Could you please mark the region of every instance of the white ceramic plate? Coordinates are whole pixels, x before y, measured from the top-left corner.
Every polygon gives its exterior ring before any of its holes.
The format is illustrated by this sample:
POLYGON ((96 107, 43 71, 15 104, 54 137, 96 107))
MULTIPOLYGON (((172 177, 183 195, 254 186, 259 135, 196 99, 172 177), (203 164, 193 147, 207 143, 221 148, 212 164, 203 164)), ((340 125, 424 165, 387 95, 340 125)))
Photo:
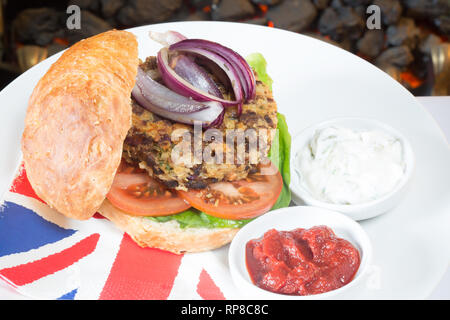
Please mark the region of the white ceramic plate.
MULTIPOLYGON (((156 53, 160 46, 147 38, 147 30, 163 31, 172 29, 180 32, 191 38, 204 38, 218 41, 238 51, 244 56, 253 52, 262 52, 268 63, 268 72, 274 80, 273 91, 280 111, 286 115, 290 133, 294 135, 303 129, 324 120, 339 117, 365 117, 377 119, 401 131, 411 142, 416 158, 416 170, 408 193, 402 203, 389 213, 360 223, 372 239, 374 253, 373 260, 374 266, 371 281, 364 286, 350 289, 346 298, 426 298, 441 279, 449 263, 450 251, 450 150, 442 133, 432 118, 410 93, 384 73, 367 62, 341 49, 317 40, 298 34, 260 26, 220 22, 183 22, 140 27, 131 30, 138 36, 140 58, 156 53)), ((39 79, 57 58, 59 54, 37 65, 19 77, 0 93, 0 151, 0 195, 6 190, 20 161, 20 140, 28 98, 39 79)))

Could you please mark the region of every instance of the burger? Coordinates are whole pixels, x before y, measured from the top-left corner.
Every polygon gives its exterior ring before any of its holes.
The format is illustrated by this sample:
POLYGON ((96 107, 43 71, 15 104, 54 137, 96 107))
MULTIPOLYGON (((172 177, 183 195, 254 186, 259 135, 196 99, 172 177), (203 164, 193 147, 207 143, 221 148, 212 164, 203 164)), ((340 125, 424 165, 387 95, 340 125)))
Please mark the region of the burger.
POLYGON ((138 44, 134 35, 126 31, 111 30, 76 43, 64 52, 37 84, 29 100, 22 140, 23 159, 29 180, 36 194, 50 206, 67 217, 82 220, 88 219, 98 212, 128 234, 140 246, 158 248, 176 253, 210 250, 228 244, 239 229, 253 219, 273 209, 289 205, 289 164, 290 138, 284 117, 278 113, 264 59, 261 54, 251 54, 246 60, 233 50, 216 42, 200 39, 189 39, 176 32, 150 33, 150 37, 163 45, 158 52, 142 61, 138 57, 138 44))

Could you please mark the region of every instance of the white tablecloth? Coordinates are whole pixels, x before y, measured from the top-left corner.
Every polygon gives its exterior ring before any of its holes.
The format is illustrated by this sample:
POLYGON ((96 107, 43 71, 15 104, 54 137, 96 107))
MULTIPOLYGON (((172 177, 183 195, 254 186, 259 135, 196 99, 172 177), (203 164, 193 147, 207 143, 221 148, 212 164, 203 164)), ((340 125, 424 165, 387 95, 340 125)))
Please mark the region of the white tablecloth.
MULTIPOLYGON (((419 97, 418 99, 422 104, 433 116, 443 131, 449 142, 450 140, 450 96, 446 97, 419 97)), ((450 265, 444 277, 429 298, 432 299, 450 299, 450 265)), ((17 299, 28 299, 16 292, 4 282, 0 280, 0 300, 17 299)))
MULTIPOLYGON (((419 97, 418 99, 426 109, 430 112, 437 122, 442 130, 446 137, 448 142, 450 142, 450 95, 445 97, 419 97)), ((450 299, 450 265, 445 275, 439 284, 429 298, 432 299, 450 299)))

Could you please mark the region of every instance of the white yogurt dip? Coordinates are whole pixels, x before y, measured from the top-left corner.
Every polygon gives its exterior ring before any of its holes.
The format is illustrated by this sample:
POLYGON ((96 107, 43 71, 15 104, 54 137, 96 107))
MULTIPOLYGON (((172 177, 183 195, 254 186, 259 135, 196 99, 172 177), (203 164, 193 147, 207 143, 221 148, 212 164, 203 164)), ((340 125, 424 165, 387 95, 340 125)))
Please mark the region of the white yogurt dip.
POLYGON ((297 153, 295 161, 295 170, 300 174, 302 186, 317 200, 335 204, 358 204, 368 202, 382 197, 394 189, 400 181, 405 171, 406 165, 404 160, 402 144, 399 140, 385 132, 378 130, 359 131, 341 127, 329 127, 317 131, 307 145, 297 153))

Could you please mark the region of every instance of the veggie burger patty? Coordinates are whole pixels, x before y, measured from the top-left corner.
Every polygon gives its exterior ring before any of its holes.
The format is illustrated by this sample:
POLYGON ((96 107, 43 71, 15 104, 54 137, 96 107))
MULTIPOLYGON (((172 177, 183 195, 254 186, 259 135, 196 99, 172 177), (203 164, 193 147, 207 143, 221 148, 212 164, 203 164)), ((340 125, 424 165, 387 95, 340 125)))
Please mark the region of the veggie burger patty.
MULTIPOLYGON (((250 163, 249 158, 248 147, 245 148, 245 160, 238 164, 236 161, 219 163, 202 161, 201 163, 189 165, 174 162, 171 157, 174 147, 182 140, 178 137, 172 137, 173 131, 179 129, 188 130, 192 136, 194 132, 194 127, 162 118, 155 114, 143 108, 132 98, 132 126, 128 133, 124 143, 123 156, 130 163, 137 164, 168 187, 181 190, 192 189, 203 189, 210 183, 221 181, 233 181, 246 178, 248 174, 256 171, 258 163, 266 156, 271 144, 271 134, 267 135, 267 147, 259 150, 257 163, 250 163)), ((223 122, 217 129, 221 131, 223 136, 223 141, 203 141, 203 148, 212 143, 222 143, 223 150, 232 151, 237 154, 237 143, 227 147, 225 138, 227 130, 234 129, 244 130, 253 128, 257 132, 261 129, 277 129, 277 107, 269 87, 259 80, 256 73, 256 98, 242 106, 242 114, 238 116, 236 107, 226 107, 223 122)), ((155 57, 148 57, 145 62, 141 63, 140 67, 155 80, 159 81, 160 77, 155 57)), ((223 86, 219 86, 224 95, 230 95, 223 86)), ((248 138, 245 142, 248 146, 248 138)))

